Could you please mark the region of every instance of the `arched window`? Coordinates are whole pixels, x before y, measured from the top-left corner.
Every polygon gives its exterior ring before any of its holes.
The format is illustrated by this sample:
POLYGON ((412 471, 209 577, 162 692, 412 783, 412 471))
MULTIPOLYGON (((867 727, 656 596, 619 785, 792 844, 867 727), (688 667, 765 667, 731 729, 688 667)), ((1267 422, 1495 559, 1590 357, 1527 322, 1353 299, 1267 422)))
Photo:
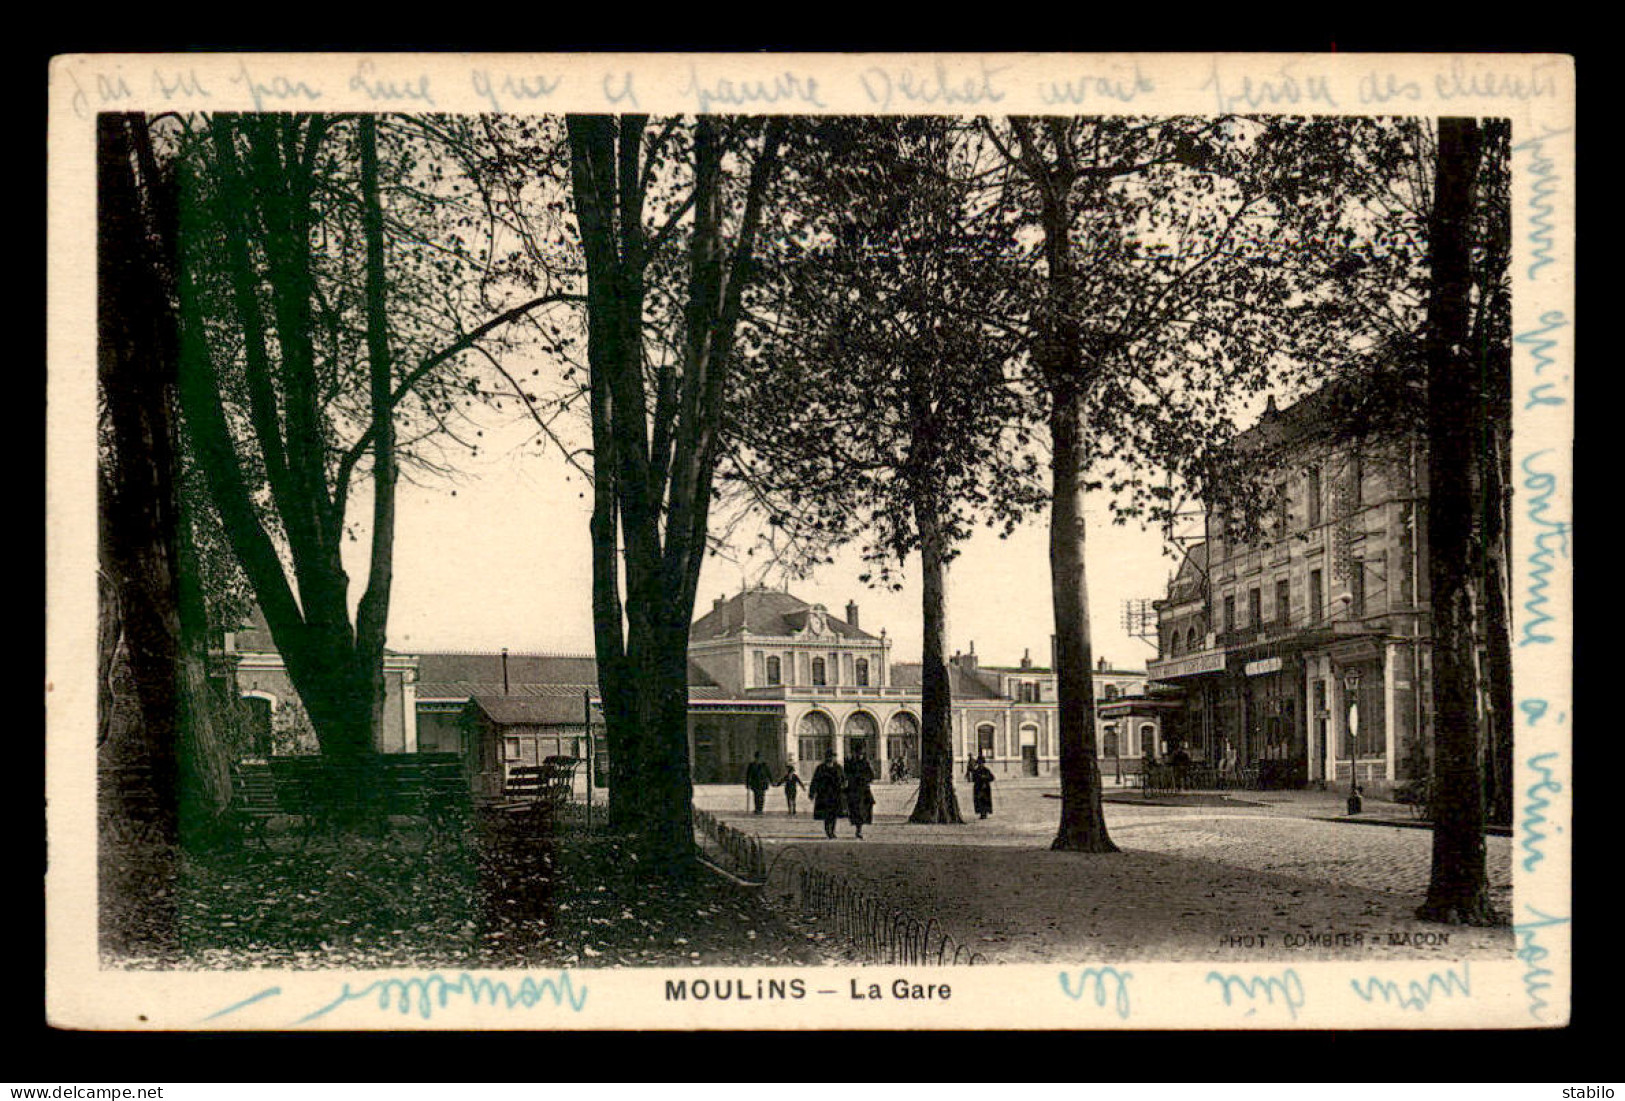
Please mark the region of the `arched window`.
POLYGON ((905 761, 911 774, 917 771, 919 754, 919 726, 913 715, 904 711, 899 711, 888 720, 886 750, 888 761, 905 761))
POLYGON ((825 751, 833 748, 834 723, 828 715, 814 710, 803 715, 797 724, 799 759, 812 765, 822 762, 825 751))
POLYGON ((1186 646, 1187 652, 1197 652, 1199 642, 1198 633, 1194 626, 1189 629, 1187 636, 1186 646))
POLYGON ((1104 734, 1102 742, 1102 756, 1115 757, 1119 754, 1118 735, 1115 725, 1109 724, 1104 727, 1104 734))
POLYGON ((844 727, 846 746, 845 752, 848 757, 853 756, 856 747, 861 745, 866 755, 872 760, 876 757, 876 741, 880 730, 875 719, 867 713, 859 711, 852 714, 847 718, 844 727))
POLYGON ((811 674, 812 684, 816 686, 823 686, 827 684, 826 665, 825 660, 821 657, 814 657, 811 662, 811 674))
POLYGON ((855 673, 855 681, 858 686, 866 687, 870 685, 869 674, 869 663, 867 659, 860 658, 856 660, 855 673))
POLYGON ((766 685, 774 686, 782 684, 781 665, 780 659, 775 656, 771 656, 766 659, 766 685))
POLYGON ((1155 756, 1158 750, 1155 725, 1145 724, 1140 727, 1140 737, 1143 753, 1148 756, 1155 756))

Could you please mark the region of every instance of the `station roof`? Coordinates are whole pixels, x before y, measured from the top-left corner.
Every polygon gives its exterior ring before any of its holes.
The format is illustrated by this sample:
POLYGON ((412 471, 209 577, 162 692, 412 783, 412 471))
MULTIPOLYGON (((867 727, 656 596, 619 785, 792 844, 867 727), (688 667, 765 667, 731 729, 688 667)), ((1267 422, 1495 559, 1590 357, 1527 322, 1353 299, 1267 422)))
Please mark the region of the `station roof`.
MULTIPOLYGON (((735 637, 747 633, 754 635, 787 638, 806 628, 809 614, 814 606, 787 592, 758 588, 746 590, 724 600, 694 622, 690 631, 690 642, 699 642, 735 637)), ((842 638, 877 642, 878 638, 849 623, 835 612, 825 610, 826 630, 842 638)))

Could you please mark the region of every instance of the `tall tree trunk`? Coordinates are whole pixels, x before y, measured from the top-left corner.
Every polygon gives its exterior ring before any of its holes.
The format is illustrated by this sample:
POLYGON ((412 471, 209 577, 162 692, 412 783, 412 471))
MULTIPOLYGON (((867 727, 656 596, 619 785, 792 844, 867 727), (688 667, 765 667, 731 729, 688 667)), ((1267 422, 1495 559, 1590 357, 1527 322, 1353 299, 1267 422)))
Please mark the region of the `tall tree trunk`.
MULTIPOLYGON (((617 146, 636 141, 621 121, 608 116, 569 116, 567 123, 571 152, 572 196, 586 260, 589 380, 594 476, 593 514, 590 523, 594 641, 609 758, 609 822, 615 830, 635 830, 639 824, 638 793, 641 787, 642 733, 630 654, 636 639, 628 636, 621 590, 622 567, 620 457, 616 426, 629 414, 615 410, 615 379, 625 372, 636 340, 641 340, 641 301, 628 302, 639 283, 630 278, 620 247, 619 215, 620 195, 616 183, 617 146)), ((626 547, 628 571, 632 549, 629 540, 626 547)))
POLYGON ((1048 284, 1035 357, 1050 400, 1052 491, 1049 548, 1057 666, 1059 759, 1062 803, 1059 827, 1051 848, 1061 851, 1118 852, 1106 829, 1095 735, 1091 644, 1086 565, 1084 500, 1088 454, 1082 403, 1089 363, 1107 351, 1100 347, 1085 348, 1070 236, 1072 220, 1071 190, 1076 177, 1062 124, 1046 119, 1046 128, 1056 149, 1056 166, 1045 166, 1029 121, 1013 120, 1029 175, 1039 184, 1041 225, 1048 284))
POLYGON ((680 375, 663 374, 651 412, 644 376, 643 307, 649 244, 642 212, 650 175, 642 158, 646 116, 569 116, 572 195, 587 264, 588 336, 595 489, 592 523, 594 632, 611 754, 611 821, 636 835, 645 872, 684 875, 693 867, 692 804, 688 735, 687 641, 701 559, 706 548, 708 513, 728 364, 761 207, 781 123, 768 124, 768 139, 752 173, 731 266, 725 265, 722 239, 723 153, 714 118, 694 122, 694 175, 685 343, 680 375), (624 568, 625 600, 619 597, 624 568))
POLYGON ((367 586, 356 610, 356 651, 362 674, 367 681, 369 727, 374 731, 382 730, 386 693, 383 665, 389 607, 392 590, 397 470, 393 408, 392 362, 387 304, 387 280, 383 221, 378 178, 377 118, 364 113, 358 117, 364 234, 366 247, 366 321, 373 458, 373 517, 367 586))
POLYGON ((127 653, 140 706, 142 737, 132 763, 149 776, 155 798, 146 809, 164 842, 179 840, 177 750, 183 710, 178 678, 181 662, 178 574, 178 464, 174 410, 175 327, 167 290, 175 259, 164 243, 165 184, 153 173, 137 177, 137 163, 150 164, 140 147, 148 140, 144 116, 104 114, 98 117, 99 265, 98 353, 101 389, 107 413, 110 446, 104 458, 105 487, 103 528, 127 653))
POLYGON ((687 658, 688 616, 666 622, 644 657, 646 674, 639 679, 640 713, 648 717, 648 732, 642 767, 640 849, 647 874, 681 877, 694 868, 693 793, 689 759, 687 658))
POLYGON ((1483 505, 1483 539, 1486 555, 1480 604, 1484 610, 1486 695, 1488 716, 1486 766, 1487 820, 1508 827, 1514 814, 1513 770, 1514 710, 1511 644, 1513 588, 1511 583, 1513 483, 1511 440, 1512 402, 1512 344, 1510 292, 1506 274, 1511 236, 1508 168, 1510 121, 1502 119, 1479 121, 1485 147, 1474 201, 1484 247, 1475 249, 1476 291, 1471 347, 1482 383, 1485 415, 1483 485, 1478 495, 1483 505))
POLYGON ((1429 492, 1429 577, 1432 612, 1435 707, 1434 822, 1431 876, 1426 900, 1417 915, 1424 920, 1479 926, 1496 923, 1487 885, 1477 680, 1477 604, 1474 579, 1481 577, 1486 563, 1481 528, 1475 523, 1478 464, 1484 462, 1476 430, 1485 416, 1482 390, 1468 346, 1470 277, 1469 225, 1474 185, 1482 154, 1482 137, 1475 120, 1447 118, 1439 120, 1439 157, 1430 230, 1431 271, 1426 346, 1428 384, 1429 492))
MULTIPOLYGON (((312 285, 310 228, 314 157, 331 125, 327 116, 215 116, 210 121, 212 188, 200 186, 201 163, 181 163, 178 299, 180 306, 180 400, 190 441, 233 550, 241 563, 325 756, 344 764, 358 764, 378 746, 382 702, 381 655, 388 600, 394 473, 392 428, 379 422, 380 393, 389 362, 381 300, 383 277, 375 175, 369 187, 367 305, 374 413, 368 428, 374 451, 375 504, 372 567, 383 571, 370 579, 354 629, 350 621, 347 574, 339 551, 343 536, 343 497, 330 494, 326 464, 330 446, 321 410, 311 333, 312 285), (232 283, 233 320, 242 348, 250 427, 291 560, 297 598, 258 506, 233 434, 208 338, 210 307, 192 269, 202 267, 200 251, 222 247, 232 283)), ((335 802, 347 817, 356 818, 365 793, 357 789, 353 801, 338 793, 335 802)))
POLYGON ((178 549, 181 568, 179 579, 179 621, 181 630, 180 689, 184 715, 180 746, 180 827, 185 844, 209 845, 226 839, 227 811, 232 797, 231 770, 234 758, 243 747, 235 743, 236 726, 225 712, 228 706, 210 676, 208 655, 209 641, 206 602, 187 501, 181 501, 178 549))
POLYGON ((123 634, 122 615, 119 605, 119 588, 115 580, 116 563, 113 558, 107 529, 112 493, 108 471, 104 467, 98 470, 98 506, 99 532, 98 557, 97 670, 97 744, 99 750, 110 741, 117 698, 114 683, 115 674, 121 661, 120 652, 123 634))
POLYGON ((1062 808, 1059 828, 1052 849, 1087 852, 1117 852, 1105 825, 1101 781, 1096 748, 1092 678, 1092 654, 1085 556, 1083 423, 1079 400, 1072 386, 1062 385, 1054 394, 1051 414, 1053 493, 1049 544, 1056 643, 1062 808))
POLYGON ((909 821, 915 823, 962 823, 953 781, 954 763, 952 753, 950 722, 952 705, 950 676, 946 661, 946 634, 944 544, 941 524, 933 503, 921 497, 915 503, 916 524, 920 535, 921 559, 923 644, 922 655, 922 719, 920 757, 921 775, 917 798, 909 821))

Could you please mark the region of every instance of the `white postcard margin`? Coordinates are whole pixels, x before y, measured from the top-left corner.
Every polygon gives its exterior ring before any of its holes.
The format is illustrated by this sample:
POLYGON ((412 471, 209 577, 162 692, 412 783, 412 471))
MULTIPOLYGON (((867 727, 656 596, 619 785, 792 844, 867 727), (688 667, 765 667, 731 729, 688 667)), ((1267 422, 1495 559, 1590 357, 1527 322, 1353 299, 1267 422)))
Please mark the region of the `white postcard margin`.
POLYGON ((1572 500, 1575 116, 1573 59, 1546 55, 1221 54, 1217 55, 808 55, 112 54, 57 57, 50 68, 46 694, 48 725, 47 1017, 55 1025, 90 1029, 691 1028, 1497 1028, 1558 1026, 1569 1020, 1572 780, 1572 500), (932 968, 609 970, 462 975, 263 971, 163 973, 101 970, 96 946, 95 727, 95 119, 97 112, 214 110, 876 114, 1329 114, 1509 117, 1513 123, 1515 576, 1516 804, 1513 842, 1515 950, 1506 960, 1472 960, 1470 997, 1438 997, 1425 1006, 1360 993, 1359 983, 1375 977, 1399 990, 1439 981, 1440 964, 1270 961, 1219 968, 1280 998, 1242 996, 1206 962, 932 968), (668 1002, 667 978, 801 979, 807 989, 838 993, 791 1000, 668 1002), (889 989, 894 981, 952 988, 949 998, 895 998, 889 989), (879 1001, 850 997, 874 982, 888 989, 879 1001))

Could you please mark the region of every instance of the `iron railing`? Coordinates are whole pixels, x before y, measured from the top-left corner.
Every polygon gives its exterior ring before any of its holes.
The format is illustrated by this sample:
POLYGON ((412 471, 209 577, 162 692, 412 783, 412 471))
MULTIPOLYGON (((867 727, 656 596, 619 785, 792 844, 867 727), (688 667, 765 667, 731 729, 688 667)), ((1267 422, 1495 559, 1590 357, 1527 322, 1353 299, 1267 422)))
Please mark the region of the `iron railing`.
POLYGON ((849 941, 868 963, 917 966, 985 965, 986 958, 952 936, 934 916, 923 920, 868 885, 811 865, 795 846, 780 851, 769 868, 767 878, 770 897, 781 898, 829 926, 831 931, 849 941))
POLYGON ((867 962, 894 965, 973 965, 986 962, 986 958, 952 936, 934 916, 922 919, 869 886, 811 865, 798 847, 792 846, 780 851, 768 866, 760 838, 722 822, 712 813, 694 807, 693 816, 702 855, 742 880, 767 886, 769 902, 794 906, 803 916, 811 916, 851 944, 867 962))
POLYGON ((694 807, 693 812, 694 825, 702 838, 700 847, 703 854, 736 876, 754 883, 766 882, 767 869, 760 840, 756 835, 747 833, 728 825, 709 812, 694 807))

